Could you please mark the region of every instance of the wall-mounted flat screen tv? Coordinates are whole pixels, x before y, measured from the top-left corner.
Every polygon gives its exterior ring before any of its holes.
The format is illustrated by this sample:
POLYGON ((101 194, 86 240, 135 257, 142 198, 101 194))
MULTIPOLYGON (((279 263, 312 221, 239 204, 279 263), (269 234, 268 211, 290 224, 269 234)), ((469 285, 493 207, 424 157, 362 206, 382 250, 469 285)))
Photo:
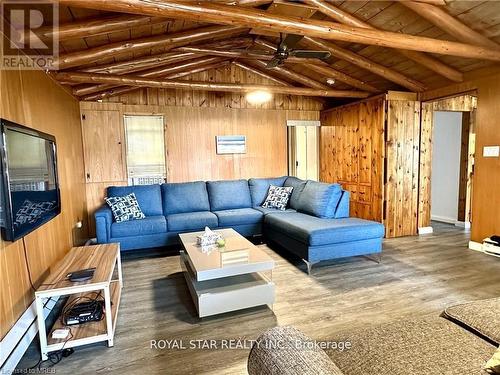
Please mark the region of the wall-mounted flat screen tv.
POLYGON ((55 137, 14 123, 0 118, 0 130, 1 134, 0 143, 1 171, 0 196, 0 222, 3 240, 14 241, 26 235, 58 215, 61 211, 61 205, 57 169, 56 144, 55 137))

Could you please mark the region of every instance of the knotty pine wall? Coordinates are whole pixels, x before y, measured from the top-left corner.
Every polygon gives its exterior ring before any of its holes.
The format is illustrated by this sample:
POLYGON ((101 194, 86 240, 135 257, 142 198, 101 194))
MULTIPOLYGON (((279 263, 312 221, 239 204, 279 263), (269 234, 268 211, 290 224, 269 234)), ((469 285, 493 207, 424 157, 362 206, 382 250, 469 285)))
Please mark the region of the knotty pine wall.
POLYGON ((423 93, 422 100, 428 100, 445 97, 476 90, 477 94, 477 109, 475 126, 476 142, 476 150, 473 182, 472 205, 472 217, 471 240, 481 243, 484 238, 493 234, 500 234, 500 158, 484 158, 482 154, 484 146, 491 146, 500 145, 499 119, 500 115, 500 69, 496 67, 481 70, 467 74, 463 83, 456 84, 423 93))
POLYGON ((323 111, 321 116, 320 139, 320 180, 326 182, 339 183, 351 193, 351 215, 371 220, 382 221, 384 137, 385 121, 385 97, 378 98, 323 111))
MULTIPOLYGON (((86 237, 86 224, 82 231, 73 229, 76 222, 82 220, 86 223, 86 201, 84 177, 82 143, 78 102, 52 81, 45 73, 38 71, 10 71, 0 70, 0 116, 17 123, 54 135, 57 141, 58 161, 58 170, 61 190, 62 206, 62 213, 52 220, 25 237, 28 259, 33 281, 36 285, 43 279, 53 265, 67 253, 74 243, 86 237)), ((33 301, 34 295, 29 282, 22 241, 8 242, 0 240, 0 337, 3 338, 17 320, 33 301)))
MULTIPOLYGON (((86 116, 82 123, 84 145, 88 210, 91 215, 103 202, 106 186, 121 185, 127 184, 123 116, 127 114, 160 114, 164 116, 166 128, 167 181, 174 182, 280 176, 287 174, 287 120, 318 120, 324 103, 315 99, 295 96, 275 95, 270 102, 257 106, 249 104, 242 94, 143 88, 121 96, 113 97, 102 103, 92 102, 81 102, 81 114, 86 116), (215 135, 247 135, 247 154, 216 155, 215 135)), ((204 81, 236 82, 258 84, 273 84, 265 79, 233 65, 195 74, 190 79, 204 81)), ((90 215, 91 229, 94 229, 93 219, 90 215)))
POLYGON ((386 237, 396 237, 417 234, 419 157, 420 125, 420 102, 415 100, 415 94, 391 92, 388 94, 323 111, 321 117, 322 124, 320 136, 320 180, 328 182, 338 182, 351 193, 351 215, 357 217, 383 222, 386 228, 386 237))

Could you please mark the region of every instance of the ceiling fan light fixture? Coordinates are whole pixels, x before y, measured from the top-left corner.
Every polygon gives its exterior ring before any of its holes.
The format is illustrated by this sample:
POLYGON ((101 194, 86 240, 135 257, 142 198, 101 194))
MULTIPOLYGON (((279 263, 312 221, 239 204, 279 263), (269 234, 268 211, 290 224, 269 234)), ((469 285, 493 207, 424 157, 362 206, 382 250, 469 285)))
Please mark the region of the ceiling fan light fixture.
POLYGON ((332 85, 334 85, 336 81, 334 80, 336 79, 330 78, 329 78, 326 80, 327 84, 332 85))
POLYGON ((256 104, 254 105, 266 103, 272 99, 272 95, 270 92, 262 90, 255 90, 257 91, 252 91, 247 93, 246 96, 246 100, 251 104, 256 104))

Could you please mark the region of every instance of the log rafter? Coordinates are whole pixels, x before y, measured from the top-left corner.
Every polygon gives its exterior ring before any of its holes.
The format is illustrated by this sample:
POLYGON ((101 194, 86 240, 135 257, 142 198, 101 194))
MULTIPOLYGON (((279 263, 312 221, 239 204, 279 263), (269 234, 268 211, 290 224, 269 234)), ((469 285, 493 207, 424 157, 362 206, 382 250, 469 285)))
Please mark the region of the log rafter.
MULTIPOLYGON (((397 51, 404 56, 437 73, 453 81, 458 82, 463 81, 463 74, 459 71, 447 65, 435 58, 421 52, 398 49, 397 51)), ((358 19, 358 18, 336 6, 323 0, 303 0, 308 4, 316 6, 318 10, 336 21, 349 26, 371 29, 377 29, 365 21, 363 21, 358 19)), ((404 1, 407 3, 410 1, 404 1)))
MULTIPOLYGON (((113 88, 96 93, 85 95, 80 97, 81 100, 88 101, 92 101, 101 100, 105 98, 116 96, 124 94, 140 89, 140 87, 126 86, 114 86, 113 88)), ((178 72, 171 73, 163 76, 157 78, 172 79, 176 79, 211 69, 218 68, 228 65, 231 61, 226 60, 197 66, 193 68, 186 70, 178 72)))
POLYGON ((250 28, 258 28, 266 31, 291 33, 319 38, 396 48, 473 58, 500 61, 500 49, 493 49, 485 47, 418 36, 406 35, 398 33, 348 26, 325 21, 312 20, 294 17, 270 14, 257 9, 224 5, 214 3, 186 2, 172 0, 167 2, 156 0, 116 0, 112 1, 98 0, 89 1, 85 0, 60 0, 60 4, 64 5, 119 12, 195 20, 202 22, 209 22, 250 28))
POLYGON ((57 80, 66 82, 111 84, 141 87, 182 89, 188 90, 203 91, 237 92, 246 93, 251 91, 262 90, 277 94, 283 94, 301 96, 335 97, 356 98, 367 98, 371 93, 361 91, 339 90, 325 90, 312 88, 260 85, 249 85, 234 83, 223 83, 192 81, 187 81, 168 79, 148 78, 135 75, 115 75, 92 73, 86 73, 73 71, 55 73, 54 75, 57 80))
POLYGON ((161 47, 170 50, 177 47, 200 41, 221 38, 225 38, 240 34, 247 29, 233 26, 221 26, 217 25, 181 31, 179 32, 148 37, 113 43, 80 51, 63 54, 56 60, 55 64, 60 70, 93 63, 109 58, 111 56, 115 57, 134 52, 142 51, 157 47, 161 47))
POLYGON ((340 59, 347 61, 364 69, 372 72, 386 79, 416 92, 424 91, 427 87, 422 83, 405 76, 401 73, 370 60, 363 56, 355 53, 349 50, 325 41, 308 37, 306 37, 300 42, 310 47, 316 49, 324 49, 329 51, 334 56, 340 59))
POLYGON ((478 32, 463 23, 458 19, 449 14, 442 8, 429 3, 414 1, 403 1, 402 4, 450 35, 454 37, 459 41, 484 47, 496 50, 500 50, 500 45, 478 32))
MULTIPOLYGON (((140 77, 160 77, 179 72, 187 71, 198 66, 222 62, 224 59, 217 57, 202 57, 180 63, 176 63, 162 66, 142 71, 139 71, 134 74, 140 77)), ((82 96, 97 92, 108 90, 114 88, 115 86, 111 84, 98 84, 96 85, 90 85, 83 87, 77 87, 73 89, 73 94, 77 96, 82 96)))

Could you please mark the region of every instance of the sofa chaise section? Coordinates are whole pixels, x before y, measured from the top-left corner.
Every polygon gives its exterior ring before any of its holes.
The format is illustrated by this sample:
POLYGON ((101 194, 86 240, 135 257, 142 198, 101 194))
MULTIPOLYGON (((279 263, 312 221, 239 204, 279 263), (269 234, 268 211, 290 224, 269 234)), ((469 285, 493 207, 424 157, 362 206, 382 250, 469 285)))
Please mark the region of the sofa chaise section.
POLYGON ((266 215, 264 220, 265 236, 270 240, 280 245, 304 260, 310 273, 312 265, 321 261, 360 255, 377 254, 382 251, 382 239, 384 235, 384 228, 382 224, 376 222, 355 218, 349 218, 349 193, 341 189, 340 185, 319 183, 309 180, 303 188, 295 206, 299 212, 286 212, 280 215, 266 215))

